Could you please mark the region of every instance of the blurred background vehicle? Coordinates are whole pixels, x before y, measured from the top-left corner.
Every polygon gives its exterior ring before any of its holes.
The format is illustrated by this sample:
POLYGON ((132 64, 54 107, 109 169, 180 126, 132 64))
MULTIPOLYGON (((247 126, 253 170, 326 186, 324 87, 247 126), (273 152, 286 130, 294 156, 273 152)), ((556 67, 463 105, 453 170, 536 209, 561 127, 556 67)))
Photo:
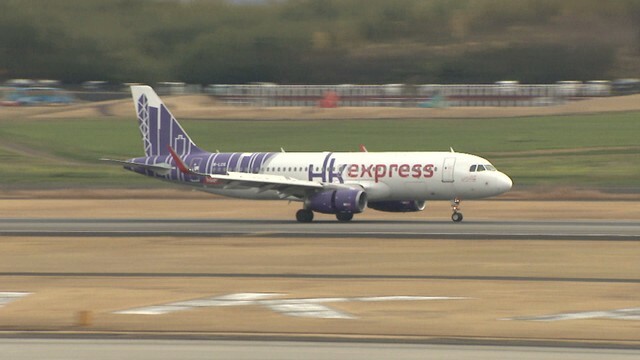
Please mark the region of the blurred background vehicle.
POLYGON ((1 105, 10 106, 23 106, 46 105, 67 105, 74 102, 74 98, 64 90, 54 87, 18 87, 5 90, 5 95, 1 105))

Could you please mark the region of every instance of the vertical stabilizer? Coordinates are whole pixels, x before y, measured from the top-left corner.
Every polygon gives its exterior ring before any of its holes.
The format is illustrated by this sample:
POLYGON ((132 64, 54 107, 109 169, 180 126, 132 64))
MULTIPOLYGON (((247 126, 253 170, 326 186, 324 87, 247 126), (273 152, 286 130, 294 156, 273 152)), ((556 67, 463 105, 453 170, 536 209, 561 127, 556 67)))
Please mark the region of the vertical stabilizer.
POLYGON ((183 156, 202 151, 193 142, 169 110, 151 87, 147 86, 132 86, 131 90, 142 137, 145 154, 147 157, 156 156, 163 156, 170 155, 169 146, 173 148, 178 155, 183 156))

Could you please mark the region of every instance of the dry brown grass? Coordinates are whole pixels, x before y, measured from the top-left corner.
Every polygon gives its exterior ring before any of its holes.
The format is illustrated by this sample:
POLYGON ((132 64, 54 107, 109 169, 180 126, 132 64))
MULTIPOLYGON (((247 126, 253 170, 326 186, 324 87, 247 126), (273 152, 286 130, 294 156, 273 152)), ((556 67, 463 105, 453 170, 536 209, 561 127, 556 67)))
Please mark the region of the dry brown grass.
POLYGON ((177 238, 5 238, 0 243, 0 272, 120 273, 295 274, 468 276, 475 277, 510 276, 515 280, 470 280, 321 278, 252 277, 230 278, 224 276, 204 277, 87 276, 19 277, 3 276, 0 291, 26 291, 34 294, 1 308, 3 329, 70 331, 250 333, 255 334, 330 334, 354 336, 451 337, 599 341, 640 343, 637 321, 602 319, 549 322, 509 321, 504 318, 582 311, 607 310, 638 307, 640 286, 636 283, 598 283, 559 281, 528 281, 525 277, 632 278, 640 272, 640 247, 630 242, 618 243, 562 241, 481 241, 377 239, 177 238), (354 316, 353 320, 298 318, 281 315, 261 306, 202 308, 155 316, 119 315, 114 311, 240 292, 278 293, 283 298, 350 297, 407 295, 418 296, 461 296, 464 300, 404 301, 363 303, 342 302, 323 304, 354 316), (90 327, 77 327, 77 313, 90 310, 94 317, 90 327))

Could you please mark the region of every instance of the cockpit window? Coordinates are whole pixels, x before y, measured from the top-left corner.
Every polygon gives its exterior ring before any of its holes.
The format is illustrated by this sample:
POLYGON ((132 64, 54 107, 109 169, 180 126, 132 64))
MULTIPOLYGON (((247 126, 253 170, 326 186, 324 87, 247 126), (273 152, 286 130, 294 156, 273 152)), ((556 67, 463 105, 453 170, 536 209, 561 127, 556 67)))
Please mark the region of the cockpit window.
POLYGON ((488 164, 482 165, 483 164, 478 164, 476 165, 471 165, 469 171, 472 172, 491 171, 497 171, 497 169, 492 165, 488 164))

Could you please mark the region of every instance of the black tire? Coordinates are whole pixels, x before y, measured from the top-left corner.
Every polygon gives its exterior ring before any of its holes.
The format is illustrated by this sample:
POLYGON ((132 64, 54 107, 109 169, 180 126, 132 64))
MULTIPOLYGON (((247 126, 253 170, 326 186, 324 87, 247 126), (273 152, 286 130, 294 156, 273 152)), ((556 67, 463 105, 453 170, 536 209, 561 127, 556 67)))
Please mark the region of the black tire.
POLYGON ((337 213, 336 216, 337 220, 341 222, 347 222, 352 220, 353 218, 353 213, 337 213))
POLYGON ((297 221, 303 223, 309 223, 313 221, 314 214, 311 210, 301 209, 297 211, 296 216, 297 221))
POLYGON ((459 212, 456 212, 452 214, 451 218, 453 222, 461 222, 463 219, 463 214, 459 212))

